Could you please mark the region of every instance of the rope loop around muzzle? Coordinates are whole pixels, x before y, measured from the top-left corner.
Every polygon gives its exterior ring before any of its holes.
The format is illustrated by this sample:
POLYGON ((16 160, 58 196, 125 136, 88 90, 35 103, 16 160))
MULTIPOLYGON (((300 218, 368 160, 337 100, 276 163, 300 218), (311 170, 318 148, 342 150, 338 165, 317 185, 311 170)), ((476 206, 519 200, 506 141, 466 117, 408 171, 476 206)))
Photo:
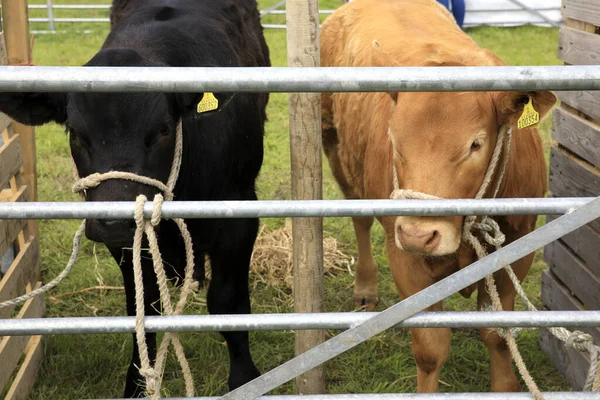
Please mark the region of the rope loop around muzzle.
MULTIPOLYGON (((178 315, 183 312, 189 295, 198 288, 194 278, 194 256, 191 236, 183 219, 174 217, 173 221, 179 229, 184 242, 186 265, 179 299, 174 308, 171 301, 167 280, 155 230, 162 220, 162 202, 173 200, 173 193, 182 162, 183 142, 182 122, 180 119, 176 127, 175 149, 169 176, 166 184, 158 180, 129 172, 117 171, 110 171, 106 173, 94 173, 81 179, 73 161, 73 173, 75 180, 72 190, 81 195, 85 201, 85 190, 96 187, 106 180, 114 179, 129 180, 157 188, 161 193, 156 194, 153 201, 153 208, 150 220, 144 219, 144 206, 147 199, 144 195, 137 195, 134 216, 136 227, 134 235, 133 258, 136 316, 135 335, 140 357, 141 365, 137 367, 145 380, 147 395, 154 400, 159 399, 162 377, 169 346, 172 343, 183 373, 187 397, 194 397, 194 384, 189 365, 177 334, 170 332, 165 333, 158 349, 154 368, 149 358, 144 321, 145 317, 145 302, 141 256, 143 235, 146 234, 157 280, 162 308, 165 315, 178 315)), ((81 241, 86 225, 85 219, 74 236, 72 253, 64 270, 53 280, 39 289, 10 300, 0 302, 0 308, 11 307, 48 291, 57 286, 71 271, 77 260, 81 241)))
MULTIPOLYGON (((183 140, 182 123, 180 119, 176 129, 175 149, 169 176, 166 184, 158 180, 129 172, 117 171, 110 171, 106 173, 95 173, 77 180, 73 186, 73 191, 81 193, 88 189, 96 187, 106 180, 115 179, 127 180, 155 187, 161 192, 154 196, 152 214, 150 220, 144 218, 144 206, 147 200, 146 195, 137 195, 134 216, 136 227, 133 246, 133 259, 136 311, 136 321, 135 334, 139 352, 141 365, 139 371, 146 381, 146 392, 152 400, 159 399, 162 376, 169 344, 172 343, 185 380, 186 396, 194 397, 193 377, 182 346, 177 334, 170 332, 165 334, 158 350, 154 367, 151 366, 146 340, 145 323, 145 307, 143 277, 141 258, 143 236, 146 235, 157 280, 162 308, 165 315, 177 315, 182 313, 188 297, 196 288, 193 280, 194 264, 192 240, 184 220, 179 218, 173 219, 179 229, 184 241, 186 256, 185 276, 179 299, 174 310, 171 300, 167 280, 155 230, 162 220, 162 206, 165 200, 169 201, 174 198, 174 190, 181 166, 183 149, 183 140)), ((78 171, 74 168, 74 176, 78 178, 78 171)))

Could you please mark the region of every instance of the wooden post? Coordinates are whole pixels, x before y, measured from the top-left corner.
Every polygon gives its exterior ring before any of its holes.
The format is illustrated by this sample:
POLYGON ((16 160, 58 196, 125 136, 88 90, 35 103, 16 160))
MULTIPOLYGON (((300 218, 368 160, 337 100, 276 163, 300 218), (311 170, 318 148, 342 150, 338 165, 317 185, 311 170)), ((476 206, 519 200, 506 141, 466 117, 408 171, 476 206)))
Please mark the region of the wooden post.
MULTIPOLYGON (((300 200, 322 199, 322 157, 320 93, 291 93, 289 98, 292 189, 292 198, 300 200)), ((294 218, 292 227, 293 241, 294 309, 297 313, 324 312, 322 218, 294 218)), ((288 0, 286 4, 288 67, 316 67, 320 65, 318 0, 288 0)), ((320 366, 296 378, 296 389, 298 394, 322 394, 325 390, 324 367, 320 366)), ((295 336, 296 342, 296 355, 301 354, 324 341, 324 331, 297 331, 295 336)))
MULTIPOLYGON (((29 32, 28 9, 26 0, 1 0, 2 5, 4 36, 9 65, 26 65, 33 62, 32 55, 31 38, 29 32)), ((24 163, 21 171, 21 175, 29 189, 30 201, 37 201, 36 149, 35 134, 34 128, 23 125, 15 122, 13 126, 15 133, 19 135, 21 143, 21 147, 24 163)), ((30 234, 37 235, 38 231, 38 222, 29 220, 30 234)))

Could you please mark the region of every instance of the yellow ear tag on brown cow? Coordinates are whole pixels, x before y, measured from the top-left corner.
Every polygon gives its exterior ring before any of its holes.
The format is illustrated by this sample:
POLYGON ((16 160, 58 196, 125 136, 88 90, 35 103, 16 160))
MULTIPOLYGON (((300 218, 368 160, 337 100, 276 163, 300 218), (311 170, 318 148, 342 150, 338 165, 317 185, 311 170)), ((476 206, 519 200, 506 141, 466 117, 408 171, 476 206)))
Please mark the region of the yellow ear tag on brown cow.
POLYGON ((539 117, 539 113, 535 110, 533 106, 531 96, 528 101, 524 106, 523 112, 521 116, 518 121, 518 128, 523 129, 528 127, 533 126, 537 129, 540 118, 539 117))
POLYGON ((206 92, 203 97, 201 101, 198 103, 197 108, 197 113, 201 113, 214 110, 218 108, 218 100, 214 95, 214 94, 210 92, 206 92))

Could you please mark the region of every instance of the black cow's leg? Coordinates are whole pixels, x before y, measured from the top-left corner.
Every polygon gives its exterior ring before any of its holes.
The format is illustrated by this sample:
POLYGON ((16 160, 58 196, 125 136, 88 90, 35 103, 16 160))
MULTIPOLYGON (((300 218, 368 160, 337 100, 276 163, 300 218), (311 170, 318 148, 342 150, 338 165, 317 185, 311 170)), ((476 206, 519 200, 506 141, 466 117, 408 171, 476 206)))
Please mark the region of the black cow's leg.
MULTIPOLYGON (((224 229, 224 234, 229 238, 224 240, 230 245, 236 244, 233 248, 220 248, 216 250, 210 251, 211 268, 212 274, 207 297, 208 310, 212 314, 250 314, 250 304, 248 282, 249 268, 251 255, 258 228, 258 219, 245 219, 223 222, 231 229, 224 229)), ((254 364, 249 349, 248 331, 242 332, 221 332, 227 343, 230 357, 230 372, 228 382, 230 391, 261 375, 259 371, 254 364)))
MULTIPOLYGON (((127 313, 130 317, 135 315, 135 290, 133 268, 132 253, 130 250, 110 249, 111 253, 120 266, 123 277, 126 297, 127 313)), ((139 372, 141 365, 139 352, 135 334, 134 332, 133 337, 133 349, 131 361, 128 371, 124 394, 124 398, 136 398, 143 397, 145 384, 144 379, 139 372)), ((152 265, 152 261, 146 258, 142 258, 142 264, 144 288, 145 310, 145 315, 158 315, 158 310, 160 309, 158 288, 152 265)), ((156 333, 147 333, 146 340, 150 360, 153 366, 156 355, 156 333)))

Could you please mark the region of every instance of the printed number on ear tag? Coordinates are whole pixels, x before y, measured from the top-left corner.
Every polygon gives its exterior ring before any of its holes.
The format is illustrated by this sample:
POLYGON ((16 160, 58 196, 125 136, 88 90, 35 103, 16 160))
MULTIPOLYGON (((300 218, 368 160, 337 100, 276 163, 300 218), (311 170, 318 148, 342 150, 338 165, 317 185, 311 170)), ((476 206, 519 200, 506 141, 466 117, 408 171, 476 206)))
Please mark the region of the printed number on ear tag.
POLYGON ((214 94, 210 92, 206 92, 203 97, 201 101, 198 103, 197 108, 197 113, 201 113, 214 110, 218 108, 218 100, 214 95, 214 94))
POLYGON ((539 119, 539 113, 535 110, 533 106, 531 96, 528 101, 525 105, 521 116, 518 121, 518 128, 521 129, 533 126, 536 128, 538 127, 539 119))

